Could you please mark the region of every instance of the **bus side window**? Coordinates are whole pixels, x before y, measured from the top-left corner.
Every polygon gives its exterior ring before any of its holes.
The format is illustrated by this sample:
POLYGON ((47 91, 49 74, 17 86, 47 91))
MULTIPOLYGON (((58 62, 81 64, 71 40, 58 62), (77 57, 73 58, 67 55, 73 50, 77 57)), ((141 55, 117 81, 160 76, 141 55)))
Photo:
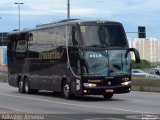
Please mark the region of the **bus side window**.
POLYGON ((76 27, 73 26, 71 32, 72 30, 71 36, 69 40, 69 46, 77 46, 78 44, 78 33, 76 27))
POLYGON ((16 52, 23 53, 27 51, 27 42, 29 38, 28 33, 22 33, 21 35, 20 33, 20 37, 17 41, 16 50, 16 52))
POLYGON ((20 53, 26 52, 27 48, 27 41, 25 40, 20 40, 17 42, 16 51, 17 52, 22 52, 20 53))
POLYGON ((24 33, 20 34, 20 35, 19 39, 15 40, 18 42, 16 42, 15 55, 16 58, 22 58, 26 57, 27 53, 28 41, 29 38, 28 33, 24 33))

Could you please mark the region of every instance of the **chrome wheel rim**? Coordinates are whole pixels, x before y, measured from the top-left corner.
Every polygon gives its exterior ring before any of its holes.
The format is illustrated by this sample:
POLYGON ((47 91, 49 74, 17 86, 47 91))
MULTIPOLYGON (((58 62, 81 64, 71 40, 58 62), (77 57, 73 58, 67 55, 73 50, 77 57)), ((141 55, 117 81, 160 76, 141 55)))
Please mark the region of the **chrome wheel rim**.
POLYGON ((21 80, 19 83, 19 87, 22 88, 23 86, 23 82, 21 80))
POLYGON ((25 83, 25 92, 28 92, 29 88, 28 87, 28 83, 25 83))
POLYGON ((20 81, 19 84, 19 88, 21 92, 23 88, 23 81, 20 81))
POLYGON ((64 93, 65 97, 68 97, 69 95, 69 86, 70 85, 66 84, 64 86, 64 93))

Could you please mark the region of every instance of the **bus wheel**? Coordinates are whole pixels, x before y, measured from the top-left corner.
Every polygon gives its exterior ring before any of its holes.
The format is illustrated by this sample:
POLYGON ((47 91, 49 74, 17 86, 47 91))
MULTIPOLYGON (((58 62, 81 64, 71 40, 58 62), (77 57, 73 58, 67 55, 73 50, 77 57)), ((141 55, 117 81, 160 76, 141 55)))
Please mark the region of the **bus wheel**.
POLYGON ((24 84, 23 80, 20 79, 18 83, 19 92, 22 93, 26 92, 25 91, 24 88, 24 84))
POLYGON ((104 99, 110 99, 114 96, 113 95, 112 93, 108 94, 105 94, 103 95, 104 99))
POLYGON ((71 97, 70 90, 70 86, 68 82, 66 80, 63 85, 63 91, 62 89, 63 95, 63 97, 67 99, 69 99, 71 97))
POLYGON ((30 89, 30 85, 28 80, 26 78, 25 82, 25 86, 24 84, 25 93, 27 94, 30 94, 31 90, 30 89))

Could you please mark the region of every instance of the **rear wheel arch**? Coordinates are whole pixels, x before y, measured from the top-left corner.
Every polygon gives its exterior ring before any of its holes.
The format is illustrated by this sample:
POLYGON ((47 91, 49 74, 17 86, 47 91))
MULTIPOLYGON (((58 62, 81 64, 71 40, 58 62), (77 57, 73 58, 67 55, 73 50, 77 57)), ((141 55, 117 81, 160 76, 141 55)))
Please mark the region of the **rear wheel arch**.
POLYGON ((63 86, 65 82, 68 82, 67 78, 65 77, 67 76, 63 76, 62 80, 61 81, 61 92, 63 90, 63 86))
POLYGON ((28 94, 37 93, 39 91, 36 89, 31 89, 31 84, 28 76, 25 75, 23 79, 24 79, 24 85, 25 93, 28 94))
POLYGON ((22 76, 20 75, 18 75, 17 80, 17 87, 19 87, 19 83, 21 79, 22 81, 22 76))

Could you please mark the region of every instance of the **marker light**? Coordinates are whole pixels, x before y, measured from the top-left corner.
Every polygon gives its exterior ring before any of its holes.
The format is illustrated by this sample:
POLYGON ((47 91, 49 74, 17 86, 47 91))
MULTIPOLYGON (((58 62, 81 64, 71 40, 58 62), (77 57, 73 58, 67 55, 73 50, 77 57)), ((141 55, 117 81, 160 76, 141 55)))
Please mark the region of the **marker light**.
POLYGON ((96 87, 98 85, 91 83, 84 83, 84 85, 83 83, 84 87, 96 87))

